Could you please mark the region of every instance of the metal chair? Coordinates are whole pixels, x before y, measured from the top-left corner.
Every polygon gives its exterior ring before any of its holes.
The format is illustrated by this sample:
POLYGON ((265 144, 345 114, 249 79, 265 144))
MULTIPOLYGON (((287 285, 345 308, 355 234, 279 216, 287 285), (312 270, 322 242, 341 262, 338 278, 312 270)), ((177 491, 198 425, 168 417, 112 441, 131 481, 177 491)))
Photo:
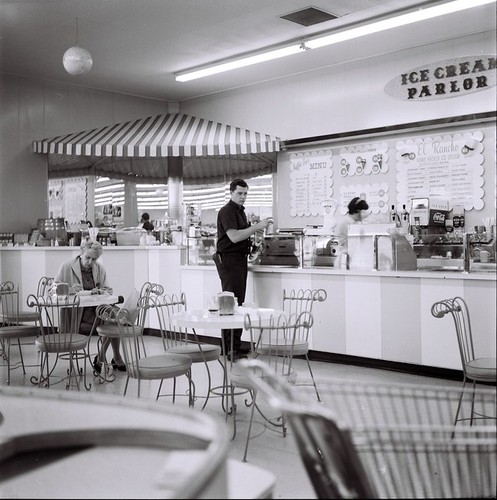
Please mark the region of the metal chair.
POLYGON ((221 347, 216 345, 199 342, 195 332, 192 332, 193 340, 189 337, 188 329, 176 326, 171 319, 172 315, 187 311, 186 295, 182 292, 179 297, 175 294, 170 295, 166 294, 157 296, 153 301, 159 324, 162 339, 165 352, 175 354, 184 354, 190 356, 193 364, 204 363, 206 369, 208 381, 208 387, 204 403, 201 410, 203 410, 208 402, 211 391, 211 375, 208 363, 212 361, 219 361, 221 354, 221 347))
MULTIPOLYGON (((312 314, 313 307, 316 302, 324 302, 327 298, 327 292, 323 289, 293 289, 289 291, 283 289, 283 309, 288 316, 293 315, 297 316, 304 312, 308 312, 312 314)), ((306 385, 313 385, 318 401, 321 401, 319 393, 308 356, 309 348, 309 338, 310 328, 303 327, 296 333, 294 345, 292 347, 294 356, 304 356, 311 379, 311 383, 306 385)))
MULTIPOLYGON (((185 375, 188 379, 189 385, 192 389, 189 393, 189 405, 193 406, 195 394, 194 387, 191 377, 191 370, 192 360, 190 356, 179 354, 172 354, 166 353, 158 355, 148 356, 143 352, 143 327, 137 330, 132 323, 132 318, 127 310, 123 308, 118 312, 116 319, 120 334, 120 338, 126 369, 127 378, 123 394, 126 395, 130 378, 137 380, 137 396, 140 397, 141 380, 159 380, 160 382, 156 397, 157 401, 161 396, 162 383, 166 379, 173 379, 173 403, 175 402, 176 390, 176 378, 185 375)), ((151 297, 142 297, 139 302, 139 306, 142 310, 142 317, 146 317, 146 310, 154 306, 151 297)))
POLYGON ((39 332, 39 327, 35 325, 22 325, 18 317, 19 303, 18 290, 12 281, 7 281, 0 284, 0 354, 7 364, 7 385, 10 385, 10 379, 12 366, 11 359, 11 344, 12 340, 17 341, 23 373, 26 374, 21 344, 21 339, 30 338, 36 338, 39 332))
MULTIPOLYGON (((297 335, 303 329, 312 328, 313 318, 310 312, 302 312, 298 315, 287 316, 284 312, 277 314, 264 321, 255 314, 246 314, 244 327, 250 333, 250 342, 253 347, 251 357, 263 360, 269 368, 273 377, 277 378, 283 385, 295 384, 297 377, 297 372, 292 368, 293 348, 297 335)), ((229 381, 230 391, 234 413, 234 437, 236 433, 236 407, 234 399, 235 388, 245 389, 251 393, 251 401, 245 405, 251 406, 251 412, 244 453, 242 461, 246 461, 254 416, 255 408, 268 424, 281 428, 284 438, 287 430, 285 418, 270 419, 262 412, 257 402, 257 385, 252 383, 239 373, 237 369, 237 362, 231 365, 229 371, 229 381)), ((265 376, 262 372, 259 376, 265 376)))
MULTIPOLYGON (((99 338, 97 342, 97 352, 106 351, 108 346, 114 339, 119 338, 120 332, 117 322, 117 315, 121 309, 118 305, 103 305, 96 308, 96 315, 98 323, 95 328, 99 338)), ((140 311, 139 304, 141 297, 148 297, 163 294, 164 290, 162 285, 146 281, 142 286, 139 293, 134 289, 130 292, 124 301, 118 303, 123 303, 123 309, 127 310, 130 317, 131 324, 135 325, 138 334, 138 329, 143 329, 146 317, 139 317, 140 311)), ((115 378, 114 373, 111 373, 106 357, 100 360, 102 367, 100 373, 94 370, 94 376, 98 377, 99 383, 108 382, 112 382, 115 378)), ((146 355, 145 345, 142 338, 142 349, 146 355)), ((142 309, 141 312, 145 314, 148 309, 142 309)))
MULTIPOLYGON (((442 498, 495 497, 497 478, 497 430, 495 425, 453 425, 452 420, 460 395, 460 389, 438 386, 319 381, 324 404, 319 404, 297 386, 289 386, 276 378, 271 368, 258 359, 239 361, 238 369, 266 398, 270 405, 283 412, 297 443, 299 453, 318 498, 442 498)), ((497 405, 495 389, 477 388, 473 397, 465 398, 465 408, 475 403, 486 412, 495 414, 497 405)))
MULTIPOLYGON (((454 297, 437 302, 432 306, 431 311, 432 315, 437 318, 441 318, 450 313, 454 322, 459 349, 463 372, 463 383, 461 395, 461 402, 467 381, 472 382, 473 392, 477 383, 490 383, 495 385, 497 381, 497 361, 496 357, 477 357, 475 354, 469 310, 467 305, 463 298, 459 297, 454 297)), ((488 418, 487 415, 478 414, 472 411, 470 416, 471 424, 474 419, 488 418)), ((456 413, 454 424, 459 421, 460 403, 456 413)))
MULTIPOLYGON (((32 310, 21 310, 19 292, 17 295, 18 303, 17 307, 18 313, 16 317, 10 318, 4 312, 0 311, 0 317, 7 321, 13 320, 18 321, 22 324, 27 323, 33 323, 38 324, 39 316, 38 311, 32 310)), ((43 276, 39 281, 37 287, 36 295, 39 296, 45 296, 45 295, 52 285, 54 279, 49 277, 43 276)), ((18 293, 19 288, 18 285, 16 288, 18 293)))
POLYGON ((39 335, 35 341, 35 345, 41 353, 40 370, 39 377, 32 377, 31 381, 39 386, 50 387, 50 377, 60 359, 68 360, 69 364, 66 388, 71 388, 73 381, 79 391, 80 387, 80 376, 84 377, 85 387, 88 391, 91 387, 86 385, 86 362, 89 358, 88 347, 90 337, 79 333, 79 326, 81 315, 79 295, 47 295, 41 298, 31 294, 27 300, 28 306, 36 308, 40 316, 39 335), (52 366, 50 366, 50 354, 54 354, 56 358, 52 366), (79 360, 83 360, 83 367, 79 368, 79 360))

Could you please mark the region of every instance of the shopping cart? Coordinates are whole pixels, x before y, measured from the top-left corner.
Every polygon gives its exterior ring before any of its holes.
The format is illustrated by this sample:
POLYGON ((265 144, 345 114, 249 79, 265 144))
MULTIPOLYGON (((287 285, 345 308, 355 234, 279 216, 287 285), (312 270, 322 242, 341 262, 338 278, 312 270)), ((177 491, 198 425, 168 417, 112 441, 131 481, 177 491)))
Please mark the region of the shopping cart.
POLYGON ((495 416, 497 405, 495 388, 477 388, 474 393, 463 396, 461 409, 468 417, 456 426, 451 423, 461 397, 461 390, 447 387, 398 384, 378 384, 362 382, 325 381, 317 382, 324 404, 317 404, 313 395, 301 387, 282 384, 258 360, 241 360, 238 364, 240 369, 265 395, 269 404, 279 409, 284 413, 298 445, 299 452, 318 498, 444 498, 495 497, 497 492, 497 431, 494 419, 470 420, 472 406, 481 416, 495 416), (260 369, 267 373, 260 378, 260 369))

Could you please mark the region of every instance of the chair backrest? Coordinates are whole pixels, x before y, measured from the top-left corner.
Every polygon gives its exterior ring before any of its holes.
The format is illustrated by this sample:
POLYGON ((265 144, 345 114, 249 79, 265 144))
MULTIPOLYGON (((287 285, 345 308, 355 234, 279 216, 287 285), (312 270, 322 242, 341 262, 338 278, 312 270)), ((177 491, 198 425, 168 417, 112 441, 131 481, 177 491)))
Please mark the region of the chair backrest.
MULTIPOLYGON (((292 289, 287 292, 286 288, 283 292, 283 302, 282 300, 283 311, 289 316, 293 315, 297 317, 304 312, 312 313, 313 307, 316 302, 324 302, 327 298, 327 292, 323 289, 292 289)), ((308 328, 301 329, 297 332, 296 337, 301 340, 307 341, 311 330, 308 328)))
POLYGON ((346 430, 342 430, 336 423, 332 413, 324 407, 317 408, 313 405, 300 405, 295 401, 289 384, 285 384, 281 377, 275 376, 273 369, 261 359, 239 360, 236 367, 267 399, 272 406, 283 412, 293 431, 301 459, 318 498, 377 498, 374 490, 370 484, 362 463, 355 449, 350 433, 346 430))
POLYGON ((163 294, 164 290, 163 286, 158 283, 155 283, 147 281, 142 286, 140 292, 140 298, 143 297, 158 296, 163 294))
POLYGON ((121 308, 113 304, 105 304, 97 306, 96 311, 96 315, 102 324, 117 324, 117 316, 121 308))
POLYGON ((453 318, 463 370, 466 374, 466 365, 475 358, 475 357, 470 318, 469 311, 466 303, 462 297, 455 297, 442 300, 433 304, 431 310, 432 315, 437 318, 443 318, 446 314, 450 314, 453 318))
MULTIPOLYGON (((119 334, 120 344, 123 352, 123 356, 126 367, 127 375, 132 378, 140 380, 139 360, 146 356, 143 341, 143 328, 137 328, 130 313, 126 308, 116 310, 115 319, 119 329, 119 334)), ((140 298, 140 308, 147 306, 140 298)))
POLYGON ((284 288, 283 293, 283 309, 287 315, 295 314, 298 315, 302 312, 306 311, 312 313, 313 306, 315 302, 324 302, 327 298, 327 292, 323 289, 292 289, 288 291, 284 288))
MULTIPOLYGON (((282 383, 273 373, 271 368, 258 360, 239 360, 237 367, 266 398, 269 403, 283 412, 292 429, 308 475, 319 498, 461 498, 495 496, 497 476, 497 430, 494 424, 453 426, 452 421, 461 393, 459 388, 402 384, 376 384, 367 382, 321 381, 320 388, 324 404, 317 403, 308 395, 304 397, 301 388, 282 383)), ((483 388, 466 395, 466 404, 474 404, 495 416, 497 399, 495 390, 483 388)))
POLYGON ((40 335, 46 347, 49 352, 70 352, 72 349, 72 334, 78 334, 81 318, 80 299, 78 295, 72 295, 62 296, 54 294, 41 297, 30 294, 27 299, 28 306, 37 308, 40 315, 40 335))
POLYGON ((156 312, 164 348, 166 351, 170 348, 184 345, 188 343, 188 333, 187 329, 174 325, 171 319, 172 315, 186 311, 187 309, 186 297, 184 293, 178 294, 167 294, 159 295, 153 299, 151 296, 151 301, 156 312))
POLYGON ((13 282, 9 281, 0 283, 0 326, 13 326, 19 324, 19 314, 18 291, 13 282))
POLYGON ((288 315, 284 313, 272 315, 268 318, 263 317, 256 314, 247 313, 245 316, 244 325, 245 329, 249 332, 251 345, 253 346, 254 356, 264 360, 272 368, 274 373, 288 377, 288 381, 294 382, 296 377, 296 373, 292 368, 292 362, 294 353, 293 349, 299 332, 308 330, 312 327, 313 321, 313 317, 311 313, 307 312, 302 312, 299 314, 294 314, 288 315))
POLYGON ((50 289, 51 289, 55 278, 51 277, 44 276, 40 278, 40 279, 37 286, 37 290, 36 295, 39 297, 45 297, 50 289))

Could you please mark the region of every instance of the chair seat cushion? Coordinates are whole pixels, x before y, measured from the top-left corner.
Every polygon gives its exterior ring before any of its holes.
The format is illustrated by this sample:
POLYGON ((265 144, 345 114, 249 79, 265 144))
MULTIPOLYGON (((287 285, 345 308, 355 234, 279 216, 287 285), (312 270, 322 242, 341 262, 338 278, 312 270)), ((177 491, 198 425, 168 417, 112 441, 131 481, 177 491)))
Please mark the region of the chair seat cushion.
POLYGON ((18 315, 13 315, 3 314, 2 318, 5 321, 16 322, 14 321, 25 322, 32 322, 37 321, 41 318, 37 311, 20 311, 18 315))
POLYGON ((165 354, 141 358, 138 362, 140 378, 145 379, 162 379, 176 377, 184 374, 191 368, 192 360, 190 356, 178 354, 169 354, 165 353, 165 354))
POLYGON ((465 370, 467 377, 475 381, 496 382, 497 378, 497 359, 490 357, 481 357, 473 360, 466 364, 465 370))
POLYGON ((167 349, 167 353, 174 354, 182 354, 190 356, 193 363, 213 361, 219 359, 221 355, 221 347, 214 345, 201 343, 201 351, 198 343, 183 343, 183 344, 171 347, 167 349))
POLYGON ((88 343, 89 338, 87 336, 79 334, 49 334, 36 339, 35 344, 41 352, 53 353, 72 352, 85 349, 88 343))
MULTIPOLYGON (((292 351, 292 345, 290 339, 287 344, 282 343, 277 346, 263 343, 257 347, 257 351, 261 354, 265 354, 271 352, 272 354, 281 356, 285 355, 289 355, 292 351)), ((308 353, 309 349, 308 342, 301 340, 296 340, 293 346, 293 355, 295 356, 304 355, 308 353)))
MULTIPOLYGON (((98 335, 111 338, 115 338, 120 336, 120 327, 116 324, 106 324, 104 325, 98 325, 96 328, 98 335)), ((137 335, 141 334, 141 327, 137 326, 126 327, 126 333, 129 334, 137 335)))
POLYGON ((12 326, 4 326, 0 327, 0 339, 24 338, 27 337, 36 336, 40 333, 40 329, 36 326, 22 325, 14 325, 12 326))

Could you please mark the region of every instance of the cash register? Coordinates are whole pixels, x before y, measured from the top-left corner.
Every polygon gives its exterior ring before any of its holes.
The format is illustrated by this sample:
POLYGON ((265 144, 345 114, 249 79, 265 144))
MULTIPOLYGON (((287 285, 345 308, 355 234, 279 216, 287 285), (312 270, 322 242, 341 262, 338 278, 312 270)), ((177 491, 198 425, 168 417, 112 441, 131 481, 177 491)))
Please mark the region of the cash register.
POLYGON ((264 237, 261 247, 260 265, 270 265, 290 267, 298 267, 300 264, 299 254, 300 256, 300 242, 299 237, 293 234, 276 234, 274 235, 264 237))

